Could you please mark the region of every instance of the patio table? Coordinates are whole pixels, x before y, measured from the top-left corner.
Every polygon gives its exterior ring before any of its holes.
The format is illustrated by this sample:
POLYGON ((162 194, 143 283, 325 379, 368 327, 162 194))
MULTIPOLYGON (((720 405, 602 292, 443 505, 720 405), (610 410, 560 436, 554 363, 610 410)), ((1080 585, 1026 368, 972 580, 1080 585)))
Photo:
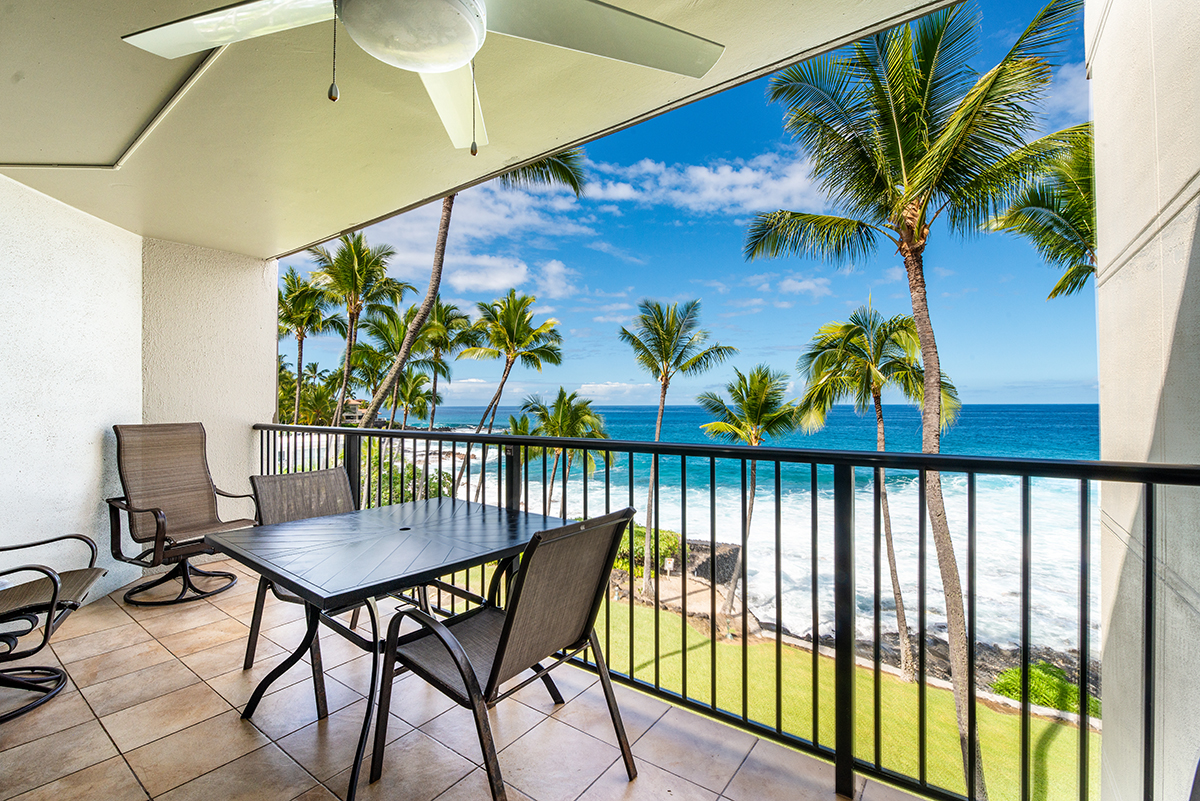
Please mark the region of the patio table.
POLYGON ((451 573, 520 554, 536 532, 566 525, 571 520, 448 498, 438 498, 209 535, 205 542, 300 597, 305 603, 307 627, 301 644, 257 685, 241 717, 250 719, 269 686, 300 660, 313 641, 322 620, 372 654, 372 670, 367 707, 351 773, 347 801, 354 798, 379 684, 380 622, 375 598, 417 587, 451 573), (370 641, 331 621, 330 615, 365 604, 371 624, 370 641))

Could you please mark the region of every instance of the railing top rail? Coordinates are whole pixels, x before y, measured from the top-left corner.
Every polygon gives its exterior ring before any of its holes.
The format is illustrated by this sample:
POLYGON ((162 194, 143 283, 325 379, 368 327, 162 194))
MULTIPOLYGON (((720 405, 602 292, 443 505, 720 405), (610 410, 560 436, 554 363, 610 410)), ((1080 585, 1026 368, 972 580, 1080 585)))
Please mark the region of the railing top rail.
POLYGON ((445 432, 411 429, 367 429, 258 423, 253 430, 413 439, 446 442, 528 446, 533 447, 692 457, 825 465, 849 465, 855 467, 1022 476, 1192 486, 1200 486, 1200 465, 1107 461, 1091 461, 866 451, 847 451, 768 446, 753 447, 729 444, 701 444, 581 438, 564 438, 500 434, 445 432))

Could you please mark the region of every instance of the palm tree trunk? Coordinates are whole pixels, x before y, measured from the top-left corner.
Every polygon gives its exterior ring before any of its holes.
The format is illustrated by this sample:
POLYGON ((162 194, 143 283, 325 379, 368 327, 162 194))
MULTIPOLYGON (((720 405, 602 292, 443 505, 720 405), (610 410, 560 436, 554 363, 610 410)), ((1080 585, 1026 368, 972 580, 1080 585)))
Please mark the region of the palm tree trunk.
MULTIPOLYGON (((749 493, 745 528, 739 546, 733 574, 727 586, 727 596, 721 613, 727 617, 731 614, 744 559, 744 553, 747 547, 754 506, 756 491, 756 460, 751 460, 749 493)), ((814 633, 814 647, 816 647, 815 631, 814 633)), ((711 554, 709 558, 715 558, 715 554, 711 554)), ((742 632, 743 637, 746 632, 742 632)))
MULTIPOLYGON (((878 478, 880 485, 881 512, 891 581, 895 602, 897 624, 899 640, 901 671, 905 680, 911 682, 917 677, 911 642, 909 636, 894 547, 885 481, 885 472, 881 468, 878 478)), ((886 450, 883 417, 880 392, 874 389, 873 398, 877 424, 877 450, 881 452, 886 450)))
MULTIPOLYGON (((388 428, 390 429, 394 428, 394 421, 396 414, 396 408, 398 401, 398 383, 393 389, 391 394, 390 413, 388 428)), ((406 411, 405 421, 407 417, 407 413, 406 411)))
POLYGON ((297 333, 298 356, 297 357, 297 376, 295 402, 295 408, 293 418, 293 424, 299 424, 303 370, 303 363, 302 359, 304 335, 297 333))
MULTIPOLYGON (((476 435, 480 432, 490 412, 493 420, 506 382, 516 358, 506 358, 505 366, 499 386, 485 409, 480 421, 475 430, 476 435)), ((463 466, 455 480, 453 494, 457 495, 458 488, 469 467, 470 459, 470 453, 468 452, 463 466)), ((489 425, 489 434, 492 429, 489 425)))
POLYGON ((424 299, 406 332, 404 340, 391 368, 381 385, 380 390, 372 399, 363 415, 362 427, 371 427, 385 398, 395 385, 410 353, 417 336, 437 298, 443 267, 446 244, 453 205, 456 195, 452 194, 444 198, 429 285, 424 299))
MULTIPOLYGON (((489 421, 487 433, 491 434, 493 430, 496 415, 498 411, 499 400, 498 397, 496 402, 492 408, 490 421, 489 421)), ((476 490, 476 501, 479 502, 482 497, 484 483, 481 478, 476 490)), ((486 460, 489 448, 488 444, 484 443, 482 450, 482 464, 486 465, 486 460)))
MULTIPOLYGON (((573 452, 568 451, 568 457, 564 466, 564 477, 563 482, 565 486, 569 480, 569 474, 573 459, 573 452)), ((567 518, 567 495, 564 490, 561 500, 561 517, 567 518)))
POLYGON ((548 496, 546 505, 548 510, 553 504, 553 492, 555 484, 555 477, 562 451, 556 450, 553 464, 549 479, 548 496))
MULTIPOLYGON (((964 776, 969 775, 972 756, 975 762, 975 793, 977 798, 986 801, 987 793, 982 760, 977 737, 973 756, 970 749, 969 724, 970 689, 967 685, 969 650, 975 646, 968 642, 961 581, 947 519, 939 473, 930 471, 927 475, 926 500, 946 602, 950 670, 963 760, 964 776)), ((940 362, 928 308, 923 269, 922 245, 916 246, 904 241, 901 248, 905 263, 915 321, 921 348, 924 373, 924 388, 922 408, 922 453, 935 454, 940 450, 941 384, 940 362)))
POLYGON ((428 430, 433 432, 437 404, 436 404, 438 380, 438 374, 435 368, 433 372, 429 421, 428 430))
POLYGON ((356 340, 357 314, 348 312, 348 324, 346 352, 344 363, 343 377, 332 422, 333 426, 342 426, 342 413, 345 402, 350 371, 351 355, 356 340))
MULTIPOLYGON (((651 565, 657 571, 657 563, 652 561, 650 532, 652 528, 655 492, 657 484, 657 472, 656 461, 652 458, 650 471, 650 481, 646 509, 643 562, 643 583, 642 590, 643 594, 649 594, 651 586, 651 565)), ((655 442, 660 441, 662 421, 664 414, 665 400, 669 384, 669 378, 660 378, 660 397, 655 432, 655 442)))

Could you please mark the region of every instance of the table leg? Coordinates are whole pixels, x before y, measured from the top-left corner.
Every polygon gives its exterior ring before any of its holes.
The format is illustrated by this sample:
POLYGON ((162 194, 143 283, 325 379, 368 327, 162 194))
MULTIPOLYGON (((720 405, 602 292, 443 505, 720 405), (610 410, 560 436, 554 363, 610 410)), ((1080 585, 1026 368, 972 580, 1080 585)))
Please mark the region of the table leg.
POLYGON ((298 662, 310 647, 317 635, 320 618, 320 610, 316 607, 306 603, 305 606, 307 622, 307 628, 301 643, 292 654, 273 669, 259 684, 255 689, 241 716, 244 719, 250 719, 269 686, 298 662))
POLYGON ((368 598, 365 605, 370 619, 371 631, 371 640, 374 646, 371 653, 372 667, 370 685, 368 689, 365 716, 351 771, 346 801, 354 801, 373 716, 373 709, 378 693, 380 665, 380 618, 377 604, 374 598, 368 598))

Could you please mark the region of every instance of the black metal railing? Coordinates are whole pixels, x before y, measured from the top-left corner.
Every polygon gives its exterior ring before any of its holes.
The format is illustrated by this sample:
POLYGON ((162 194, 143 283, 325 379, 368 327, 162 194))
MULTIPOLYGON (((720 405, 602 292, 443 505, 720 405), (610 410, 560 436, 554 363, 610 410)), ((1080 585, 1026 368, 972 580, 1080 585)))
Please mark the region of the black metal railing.
MULTIPOLYGON (((832 759, 839 793, 853 797, 854 773, 876 776, 933 798, 976 798, 975 777, 982 770, 990 798, 1097 798, 1100 725, 1088 708, 1098 696, 1099 666, 1093 655, 1097 627, 1095 481, 1141 484, 1145 550, 1144 631, 1155 632, 1155 499, 1158 486, 1200 486, 1200 468, 1188 466, 839 451, 308 427, 260 424, 261 471, 271 473, 345 465, 361 507, 446 495, 579 518, 652 502, 651 520, 638 513, 652 552, 639 589, 636 532, 631 527, 627 550, 602 611, 603 642, 615 679, 770 739, 832 759), (953 647, 937 618, 939 553, 930 557, 926 486, 932 475, 955 481, 952 542, 966 554, 957 571, 964 588, 968 666, 965 753, 942 654, 953 647), (916 681, 908 683, 890 664, 884 549, 884 494, 891 498, 890 526, 916 548, 915 591, 917 596, 916 681), (988 625, 996 629, 998 599, 1016 596, 1015 648, 1005 648, 1004 636, 980 639, 980 560, 1016 573, 1008 590, 988 585, 988 625), (1073 587, 1073 647, 1050 648, 1035 627, 1062 606, 1038 593, 1067 593, 1073 587), (1059 710, 1035 704, 1032 663, 1045 657, 1057 662, 1059 710), (1017 666, 1018 697, 1009 702, 976 684, 986 672, 995 680, 997 654, 1017 666), (995 519, 1013 515, 1015 543, 996 544, 995 519), (1052 492, 1070 505, 1040 511, 1034 494, 1052 492), (869 581, 860 582, 855 560, 869 562, 869 581), (718 539, 721 522, 734 529, 733 543, 718 539), (750 515, 765 505, 773 512, 767 523, 750 515), (664 491, 679 499, 664 512, 664 491), (1074 692, 1074 714, 1061 710, 1074 692), (869 526, 855 524, 864 507, 869 526)), ((1143 650, 1144 721, 1153 721, 1155 636, 1147 634, 1143 650)), ((1146 798, 1153 792, 1154 726, 1143 724, 1146 798)))

